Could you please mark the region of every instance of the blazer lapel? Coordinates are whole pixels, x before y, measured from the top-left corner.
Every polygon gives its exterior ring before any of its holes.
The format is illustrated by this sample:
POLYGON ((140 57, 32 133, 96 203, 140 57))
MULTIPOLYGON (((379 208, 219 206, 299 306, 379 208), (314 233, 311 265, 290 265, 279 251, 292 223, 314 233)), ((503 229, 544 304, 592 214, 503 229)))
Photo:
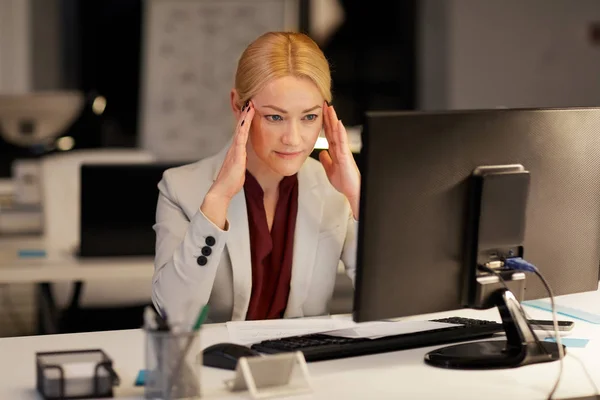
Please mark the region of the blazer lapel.
POLYGON ((239 193, 235 195, 230 204, 228 212, 228 220, 230 224, 227 242, 227 247, 231 262, 233 278, 233 307, 232 320, 245 320, 246 315, 250 299, 252 287, 252 277, 251 254, 247 211, 244 191, 242 189, 239 193))
POLYGON ((317 178, 308 166, 301 169, 298 174, 299 191, 298 196, 298 211, 294 236, 292 275, 287 307, 284 317, 303 317, 302 306, 306 298, 315 264, 315 259, 318 242, 318 238, 323 209, 323 204, 317 178))

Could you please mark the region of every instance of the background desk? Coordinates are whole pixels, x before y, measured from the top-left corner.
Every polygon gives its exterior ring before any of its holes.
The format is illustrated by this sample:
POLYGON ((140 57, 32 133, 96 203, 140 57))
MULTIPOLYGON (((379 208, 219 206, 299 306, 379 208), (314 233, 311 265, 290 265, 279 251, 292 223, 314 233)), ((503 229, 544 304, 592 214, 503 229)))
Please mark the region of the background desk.
POLYGON ((50 284, 60 282, 73 282, 75 288, 80 287, 86 282, 143 281, 148 281, 148 298, 150 298, 151 281, 154 269, 152 257, 118 257, 96 258, 79 258, 69 254, 59 254, 47 250, 47 257, 37 257, 21 258, 17 256, 19 250, 28 249, 35 250, 42 249, 46 250, 42 239, 22 238, 1 238, 0 243, 0 284, 36 284, 35 298, 37 317, 37 333, 53 333, 57 332, 58 315, 50 284))
POLYGON ((104 281, 108 280, 147 279, 150 285, 154 269, 152 258, 143 257, 139 258, 107 258, 79 259, 75 257, 66 257, 62 258, 42 258, 20 259, 0 263, 0 284, 57 282, 64 281, 104 281))
MULTIPOLYGON (((422 358, 432 347, 308 364, 315 391, 313 395, 292 397, 299 400, 308 398, 323 399, 456 399, 545 399, 556 379, 559 362, 540 364, 514 369, 482 371, 458 371, 441 369, 425 365, 422 358)), ((122 381, 115 394, 117 398, 142 399, 143 389, 132 387, 138 370, 144 367, 144 336, 141 330, 126 330, 106 332, 9 338, 0 339, 0 399, 36 399, 34 359, 35 352, 73 349, 102 348, 112 357, 122 381)), ((583 363, 596 383, 600 387, 600 326, 578 321, 570 337, 591 339, 586 348, 569 348, 562 380, 555 398, 581 397, 593 394, 593 389, 582 367, 583 363)), ((231 395, 224 390, 223 381, 233 376, 233 372, 202 367, 202 383, 206 399, 249 399, 246 393, 231 395)), ((225 324, 205 325, 201 335, 202 347, 229 340, 225 324)), ((498 320, 499 316, 496 310, 477 311, 473 310, 462 310, 410 318, 411 319, 426 319, 456 315, 469 317, 498 320)), ((527 307, 527 312, 534 318, 550 319, 551 313, 527 307)))
POLYGON ((146 278, 151 279, 154 269, 154 257, 119 257, 81 258, 63 252, 59 253, 47 248, 42 238, 12 237, 0 237, 0 284, 53 282, 82 280, 86 281, 97 280, 104 280, 146 278), (43 250, 48 254, 43 257, 19 257, 18 252, 22 250, 43 250))

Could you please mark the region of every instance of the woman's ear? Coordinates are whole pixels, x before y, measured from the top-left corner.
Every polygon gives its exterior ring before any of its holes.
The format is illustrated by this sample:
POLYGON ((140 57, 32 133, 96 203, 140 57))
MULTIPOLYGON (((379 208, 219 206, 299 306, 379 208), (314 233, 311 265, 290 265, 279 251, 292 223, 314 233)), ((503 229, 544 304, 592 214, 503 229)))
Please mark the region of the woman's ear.
POLYGON ((232 89, 230 95, 230 104, 233 112, 237 120, 239 117, 241 113, 241 109, 238 105, 240 102, 239 96, 236 90, 237 89, 232 89))

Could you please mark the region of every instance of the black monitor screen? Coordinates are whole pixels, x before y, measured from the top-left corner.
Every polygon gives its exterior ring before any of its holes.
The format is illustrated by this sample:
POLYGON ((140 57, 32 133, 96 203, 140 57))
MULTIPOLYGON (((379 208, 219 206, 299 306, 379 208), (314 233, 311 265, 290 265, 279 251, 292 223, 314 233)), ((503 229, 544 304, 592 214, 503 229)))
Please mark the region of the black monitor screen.
POLYGON ((154 255, 155 247, 155 234, 152 227, 155 222, 156 207, 159 193, 157 186, 165 170, 179 164, 159 164, 84 164, 81 168, 81 181, 80 256, 85 257, 118 256, 147 256, 154 255))

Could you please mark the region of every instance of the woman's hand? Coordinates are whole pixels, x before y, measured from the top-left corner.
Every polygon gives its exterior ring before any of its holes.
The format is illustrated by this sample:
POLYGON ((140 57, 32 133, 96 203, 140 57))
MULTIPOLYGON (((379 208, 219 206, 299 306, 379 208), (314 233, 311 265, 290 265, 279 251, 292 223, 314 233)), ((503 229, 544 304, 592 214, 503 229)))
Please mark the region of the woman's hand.
POLYGON ((206 195, 200 208, 207 218, 222 229, 225 229, 227 209, 231 200, 243 187, 245 181, 246 165, 247 160, 246 147, 250 127, 255 111, 251 102, 249 100, 242 109, 242 112, 237 122, 233 140, 230 147, 227 152, 220 170, 216 179, 206 195))
POLYGON ((320 160, 324 167, 330 182, 335 189, 346 196, 351 206, 354 218, 358 220, 361 178, 360 173, 348 144, 347 133, 342 123, 338 118, 333 107, 325 103, 323 107, 324 130, 329 147, 329 151, 323 150, 319 155, 320 160))

